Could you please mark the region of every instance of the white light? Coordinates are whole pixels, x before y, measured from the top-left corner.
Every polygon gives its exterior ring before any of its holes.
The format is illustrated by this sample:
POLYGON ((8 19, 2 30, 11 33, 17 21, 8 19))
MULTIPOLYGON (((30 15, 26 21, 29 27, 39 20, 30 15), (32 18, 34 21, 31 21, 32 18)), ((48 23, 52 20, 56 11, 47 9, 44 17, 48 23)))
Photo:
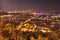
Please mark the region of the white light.
POLYGON ((7 13, 14 13, 9 11, 8 11, 7 13))

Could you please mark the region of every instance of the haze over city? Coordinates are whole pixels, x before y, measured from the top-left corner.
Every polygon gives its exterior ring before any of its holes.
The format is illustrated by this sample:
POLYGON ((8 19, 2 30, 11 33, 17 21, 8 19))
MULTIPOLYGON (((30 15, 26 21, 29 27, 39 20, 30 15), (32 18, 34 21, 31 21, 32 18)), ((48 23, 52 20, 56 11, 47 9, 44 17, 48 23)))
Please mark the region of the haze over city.
POLYGON ((9 10, 9 11, 14 10, 28 10, 41 11, 60 11, 60 1, 58 0, 51 0, 53 1, 49 0, 0 0, 0 9, 4 11, 9 10))

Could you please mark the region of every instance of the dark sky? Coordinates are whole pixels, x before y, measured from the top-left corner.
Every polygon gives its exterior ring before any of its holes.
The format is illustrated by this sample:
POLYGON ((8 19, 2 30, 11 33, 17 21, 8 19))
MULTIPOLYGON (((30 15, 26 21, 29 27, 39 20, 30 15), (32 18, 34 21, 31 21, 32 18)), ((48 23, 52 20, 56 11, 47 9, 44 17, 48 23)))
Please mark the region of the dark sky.
POLYGON ((28 10, 41 11, 48 11, 46 10, 51 11, 60 11, 60 1, 58 0, 0 0, 0 9, 5 10, 28 10))

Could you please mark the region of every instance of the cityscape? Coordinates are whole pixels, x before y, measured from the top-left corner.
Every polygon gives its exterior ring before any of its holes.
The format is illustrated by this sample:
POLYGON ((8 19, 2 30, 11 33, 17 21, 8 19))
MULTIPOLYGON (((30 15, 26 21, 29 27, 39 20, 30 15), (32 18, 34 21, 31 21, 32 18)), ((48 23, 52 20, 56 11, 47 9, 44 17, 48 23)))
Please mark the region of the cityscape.
POLYGON ((34 0, 36 1, 33 0, 26 0, 28 1, 21 0, 23 1, 19 0, 0 0, 1 1, 0 8, 0 40, 60 40, 60 10, 59 1, 40 1, 42 0, 39 1, 34 0))

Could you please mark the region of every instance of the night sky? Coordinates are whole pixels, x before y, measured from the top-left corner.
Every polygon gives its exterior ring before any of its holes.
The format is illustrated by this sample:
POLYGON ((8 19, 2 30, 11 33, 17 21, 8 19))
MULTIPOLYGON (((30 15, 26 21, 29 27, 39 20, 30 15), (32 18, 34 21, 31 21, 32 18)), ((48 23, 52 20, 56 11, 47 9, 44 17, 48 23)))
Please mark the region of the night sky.
POLYGON ((28 10, 41 11, 60 11, 60 1, 58 0, 0 0, 0 9, 3 10, 10 10, 8 11, 13 10, 28 10))

